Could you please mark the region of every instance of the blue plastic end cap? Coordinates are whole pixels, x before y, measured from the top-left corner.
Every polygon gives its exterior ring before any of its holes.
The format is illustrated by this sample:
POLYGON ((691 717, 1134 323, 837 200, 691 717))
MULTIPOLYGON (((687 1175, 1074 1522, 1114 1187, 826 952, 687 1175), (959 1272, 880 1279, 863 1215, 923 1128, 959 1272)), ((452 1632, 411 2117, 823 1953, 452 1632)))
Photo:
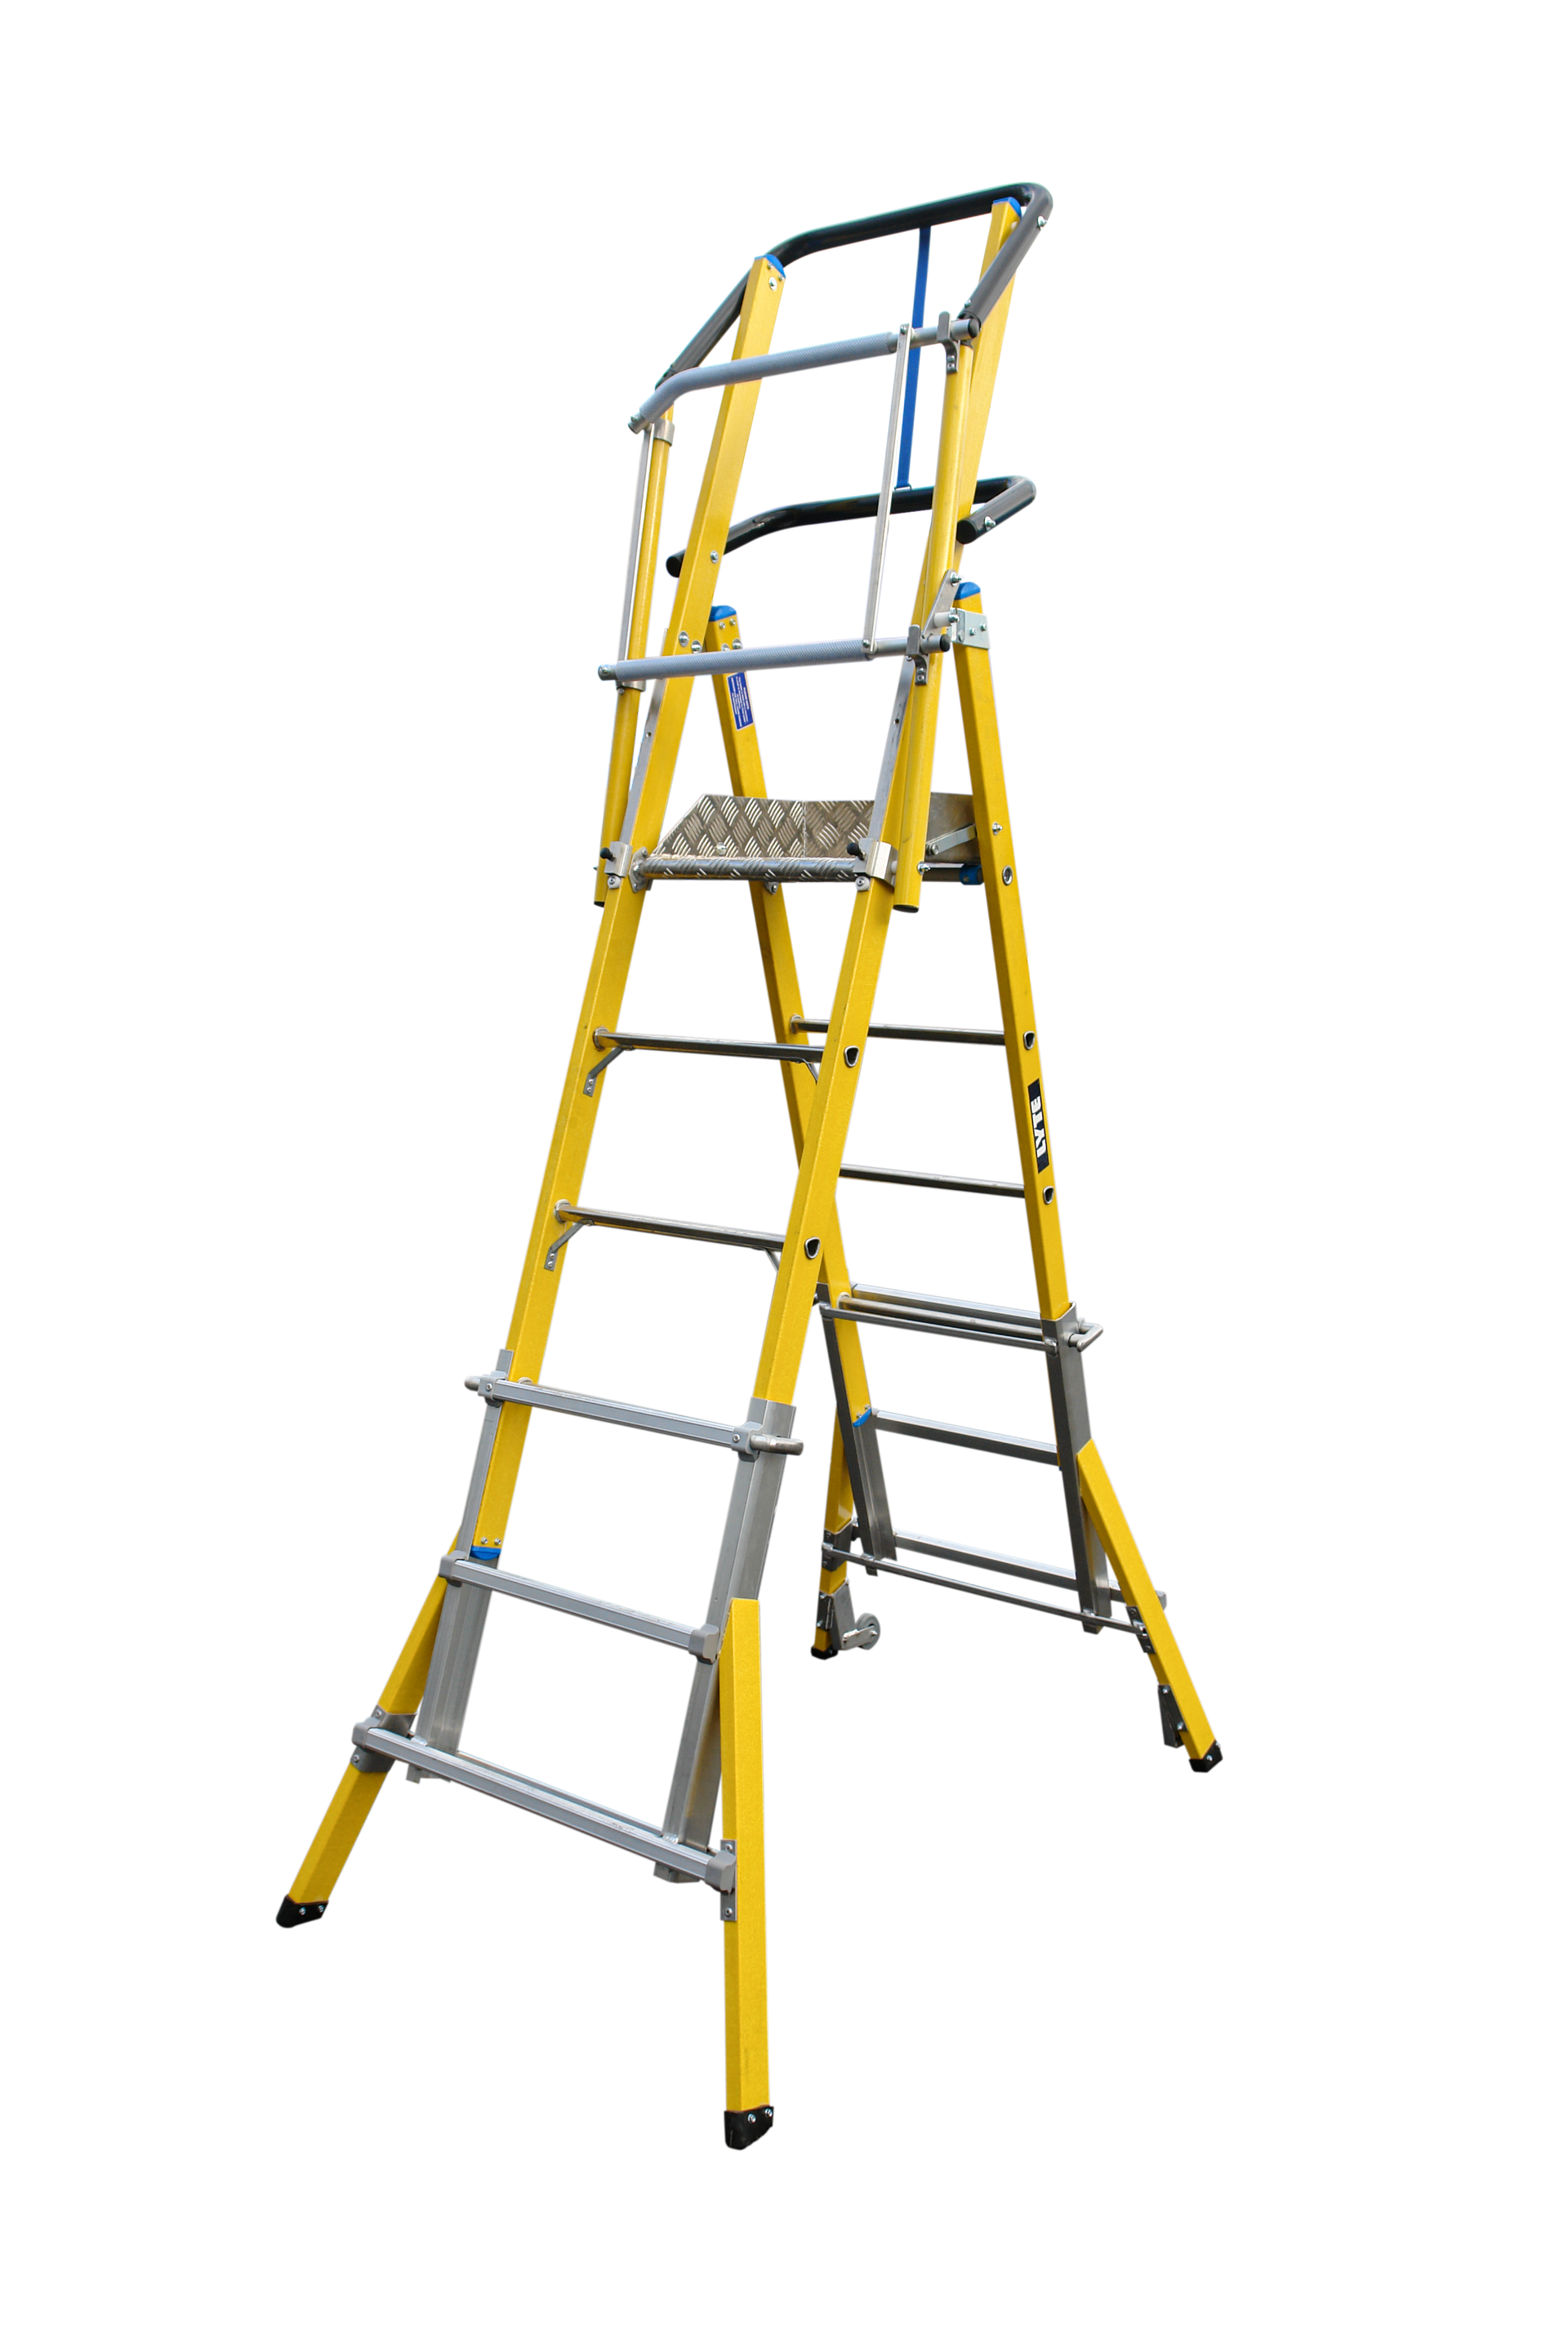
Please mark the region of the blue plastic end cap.
POLYGON ((785 278, 787 274, 776 256, 770 253, 763 257, 771 268, 776 270, 781 278, 785 278))
POLYGON ((469 1549, 469 1557, 477 1562, 491 1564, 500 1559, 501 1548, 500 1545, 489 1545, 471 1544, 469 1549))
POLYGON ((1016 216, 1021 220, 1023 214, 1023 208, 1018 200, 1009 197, 1005 199, 1011 206, 1015 213, 1016 216))
POLYGON ((960 870, 959 877, 961 884, 968 886, 979 886, 983 880, 982 871, 978 864, 964 865, 960 870))
POLYGON ((958 583, 953 592, 955 601, 981 593, 979 583, 968 581, 963 581, 958 583))
POLYGON ((718 605, 710 608, 709 618, 710 623, 715 623, 736 617, 736 608, 726 605, 718 605))

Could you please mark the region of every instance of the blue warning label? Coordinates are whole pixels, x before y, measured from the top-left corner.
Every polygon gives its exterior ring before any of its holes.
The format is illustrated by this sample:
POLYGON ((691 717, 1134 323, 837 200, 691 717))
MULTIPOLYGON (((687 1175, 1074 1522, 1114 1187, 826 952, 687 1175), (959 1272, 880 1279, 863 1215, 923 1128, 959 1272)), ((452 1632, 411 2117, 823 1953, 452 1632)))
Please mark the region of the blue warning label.
POLYGON ((737 731, 752 726, 753 721, 746 677, 742 671, 728 675, 727 683, 737 731))

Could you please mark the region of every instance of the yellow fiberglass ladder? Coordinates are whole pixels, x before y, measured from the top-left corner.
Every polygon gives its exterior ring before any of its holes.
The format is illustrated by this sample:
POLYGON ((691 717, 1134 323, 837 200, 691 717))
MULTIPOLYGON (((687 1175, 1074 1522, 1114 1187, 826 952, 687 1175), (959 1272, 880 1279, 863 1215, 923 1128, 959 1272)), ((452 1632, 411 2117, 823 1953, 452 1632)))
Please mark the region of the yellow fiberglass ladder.
POLYGON ((1025 182, 795 236, 758 259, 633 415, 640 456, 618 657, 599 671, 617 689, 599 868, 597 942, 511 1322, 494 1372, 468 1381, 484 1404, 479 1449, 458 1531, 375 1709, 354 1727, 352 1761, 278 1917, 286 1927, 318 1919, 393 1764, 479 1791, 652 1861, 658 1877, 714 1888, 724 1924, 727 2145, 744 2148, 771 2127, 766 2019, 758 1593, 793 1426, 796 1380, 814 1310, 821 1322, 837 1405, 813 1651, 824 1661, 878 1640, 877 1620, 855 1614, 847 1572, 903 1576, 1131 1635, 1153 1666, 1164 1739, 1206 1773, 1221 1755, 1089 1431, 1083 1355, 1100 1331, 1075 1308, 1068 1282, 991 676, 988 624, 959 556, 1034 498, 1028 480, 977 476, 1015 277, 1050 215, 1050 194, 1025 182), (499 1593, 689 1652, 693 1673, 665 1817, 658 1827, 476 1759, 458 1746, 489 1606, 499 1593), (500 1562, 525 1437, 538 1411, 713 1445, 734 1457, 732 1491, 706 1616, 692 1626, 540 1581, 500 1562), (752 1398, 732 1423, 542 1385, 544 1349, 572 1236, 592 1226, 767 1253, 777 1269, 752 1398), (763 1059, 779 1064, 798 1168, 786 1231, 747 1231, 583 1205, 583 1176, 608 1066, 629 1051, 763 1059), (857 1083, 870 1040, 1003 1049, 1019 1150, 1019 1181, 986 1181, 844 1164, 857 1083), (1007 1197, 1021 1202, 1034 1265, 1037 1302, 1020 1310, 854 1282, 846 1261, 835 1202, 840 1177, 1007 1197), (766 1043, 630 1033, 617 1025, 632 954, 652 883, 749 884, 773 1029, 766 1043), (893 379, 880 490, 731 520, 759 388, 766 378, 889 358, 893 379), (879 1448, 886 1433, 1053 1467, 1065 1494, 1072 1566, 1066 1570, 906 1534, 892 1524, 879 1448), (884 659, 895 667, 891 714, 869 799, 781 801, 766 796, 748 674, 884 659), (741 648, 735 613, 713 600, 721 557, 775 531, 850 519, 875 520, 864 632, 860 639, 741 648), (1028 1350, 1044 1357, 1053 1423, 1050 1442, 893 1413, 871 1404, 859 1334, 876 1327, 1028 1350), (984 892, 1003 1023, 996 1032, 873 1025, 874 995, 892 912, 917 912, 924 882, 971 884, 984 892), (787 266, 813 252, 912 231, 919 237, 912 325, 837 342, 770 352, 787 266), (646 653, 675 405, 700 388, 722 388, 721 404, 679 577, 662 656, 646 653), (847 939, 830 1019, 805 1016, 781 885, 844 884, 852 893, 847 939), (712 679, 732 794, 704 797, 668 831, 667 805, 693 683, 712 679), (989 223, 981 277, 962 310, 922 324, 931 227, 972 218, 989 223), (889 517, 929 510, 931 526, 906 635, 876 634, 889 517), (920 354, 940 350, 945 371, 934 484, 913 488, 907 477, 920 354), (951 657, 962 713, 972 795, 933 793, 932 765, 942 667, 951 657), (911 1565, 911 1556, 1022 1581, 1026 1592, 992 1588, 911 1565), (704 364, 731 326, 733 357, 704 364), (721 1784, 723 1835, 710 1843, 721 1784))

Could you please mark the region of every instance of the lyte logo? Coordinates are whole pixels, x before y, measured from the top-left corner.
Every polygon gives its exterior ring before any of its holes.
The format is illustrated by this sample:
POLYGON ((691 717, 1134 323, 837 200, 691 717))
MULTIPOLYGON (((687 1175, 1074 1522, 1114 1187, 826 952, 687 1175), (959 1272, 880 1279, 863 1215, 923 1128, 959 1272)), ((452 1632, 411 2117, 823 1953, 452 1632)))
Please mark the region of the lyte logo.
POLYGON ((1027 1089, 1037 1171, 1044 1171, 1049 1164, 1048 1146, 1041 1084, 1037 1080, 1030 1082, 1027 1089))
POLYGON ((746 677, 742 671, 728 675, 727 682, 736 730, 742 730, 754 724, 750 701, 746 677))

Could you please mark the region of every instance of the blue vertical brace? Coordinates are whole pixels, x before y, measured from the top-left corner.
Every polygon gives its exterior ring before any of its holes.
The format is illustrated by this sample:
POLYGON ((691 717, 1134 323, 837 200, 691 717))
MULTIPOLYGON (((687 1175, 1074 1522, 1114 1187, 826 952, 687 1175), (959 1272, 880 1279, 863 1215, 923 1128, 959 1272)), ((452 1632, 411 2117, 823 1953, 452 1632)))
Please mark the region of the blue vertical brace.
MULTIPOLYGON (((918 347, 910 351, 908 363, 896 487, 910 487, 910 459, 921 352, 918 347)), ((931 230, 929 226, 920 228, 916 274, 910 326, 916 330, 924 326, 924 309, 931 245, 931 230)))

